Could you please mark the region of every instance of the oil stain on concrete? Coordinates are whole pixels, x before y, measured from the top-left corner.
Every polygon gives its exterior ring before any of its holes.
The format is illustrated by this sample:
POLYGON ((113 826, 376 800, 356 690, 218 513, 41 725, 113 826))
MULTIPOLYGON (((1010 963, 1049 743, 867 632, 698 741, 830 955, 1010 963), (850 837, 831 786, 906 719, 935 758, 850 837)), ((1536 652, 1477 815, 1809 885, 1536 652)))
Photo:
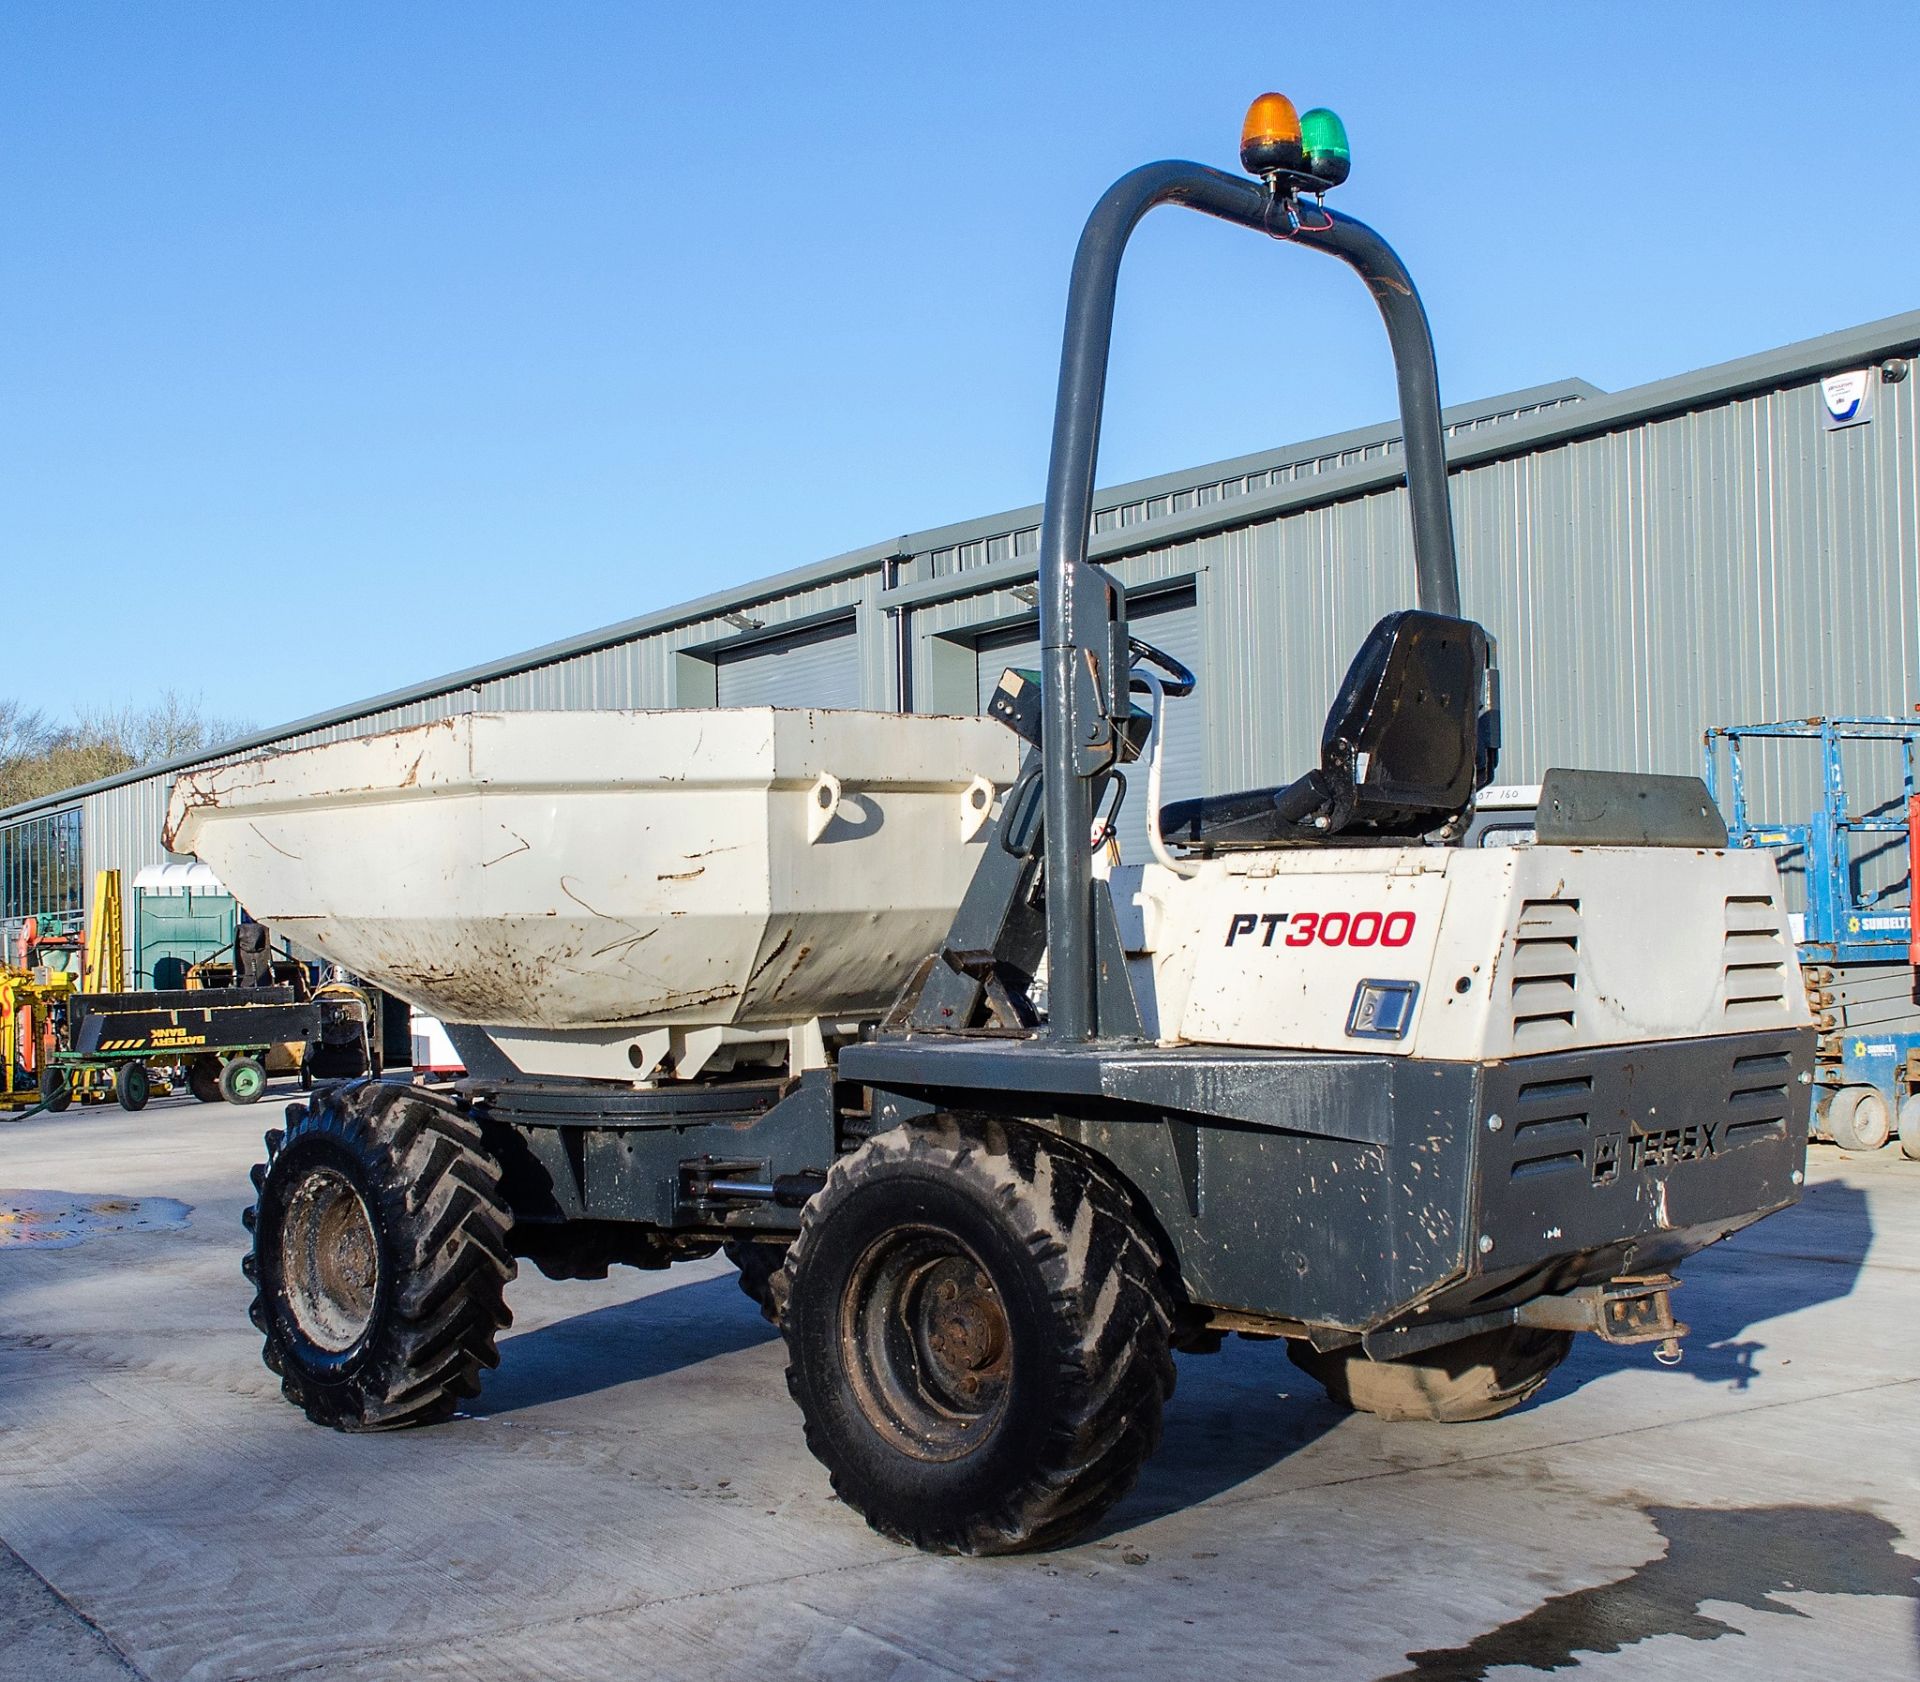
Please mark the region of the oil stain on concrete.
POLYGON ((1564 1594, 1460 1647, 1409 1653, 1411 1666, 1382 1682, 1482 1682, 1498 1667, 1511 1666, 1543 1673, 1578 1666, 1580 1655, 1605 1655, 1662 1635, 1706 1642, 1743 1634, 1739 1628, 1702 1610, 1709 1603, 1743 1607, 1765 1614, 1804 1617, 1782 1594, 1885 1596, 1920 1600, 1920 1561, 1900 1551, 1901 1532, 1872 1512, 1850 1507, 1792 1506, 1726 1509, 1657 1506, 1644 1509, 1666 1543, 1664 1553, 1617 1582, 1564 1594))

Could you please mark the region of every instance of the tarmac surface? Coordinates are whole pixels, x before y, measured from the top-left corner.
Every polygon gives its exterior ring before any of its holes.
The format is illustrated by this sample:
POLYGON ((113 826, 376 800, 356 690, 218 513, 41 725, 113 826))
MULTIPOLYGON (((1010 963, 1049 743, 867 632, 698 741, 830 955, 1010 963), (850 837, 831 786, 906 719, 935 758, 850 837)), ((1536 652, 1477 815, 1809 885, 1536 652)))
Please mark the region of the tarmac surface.
POLYGON ((353 1439, 316 1428, 281 1400, 247 1319, 240 1215, 279 1093, 247 1110, 178 1100, 0 1124, 0 1187, 69 1196, 0 1207, 0 1678, 437 1679, 833 1678, 835 1682, 1312 1677, 1318 1682, 1516 1682, 1532 1676, 1891 1682, 1920 1676, 1920 1163, 1816 1149, 1805 1203, 1691 1263, 1676 1306, 1695 1331, 1680 1369, 1586 1338, 1536 1402, 1503 1420, 1464 1426, 1393 1425, 1336 1411, 1275 1345, 1231 1341, 1220 1356, 1184 1357, 1161 1451, 1132 1495, 1080 1545, 1049 1555, 987 1561, 928 1559, 882 1541, 832 1498, 784 1389, 782 1348, 720 1261, 562 1284, 525 1271, 509 1292, 517 1323, 472 1415, 429 1430, 353 1439), (95 1224, 67 1232, 58 1212, 89 1199, 95 1224), (63 1242, 17 1242, 29 1217, 63 1242))

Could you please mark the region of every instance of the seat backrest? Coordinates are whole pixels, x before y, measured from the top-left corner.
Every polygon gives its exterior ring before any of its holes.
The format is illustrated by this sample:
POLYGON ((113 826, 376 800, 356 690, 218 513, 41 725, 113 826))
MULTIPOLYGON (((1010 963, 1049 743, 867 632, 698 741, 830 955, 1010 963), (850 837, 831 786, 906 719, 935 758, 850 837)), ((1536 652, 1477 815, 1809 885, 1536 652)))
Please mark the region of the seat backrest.
POLYGON ((273 985, 271 956, 268 929, 259 923, 241 923, 236 930, 235 947, 235 985, 245 988, 273 985))
POLYGON ((1419 835, 1435 828, 1437 821, 1464 810, 1492 765, 1483 747, 1482 714, 1487 705, 1488 637, 1474 621, 1409 609, 1388 616, 1375 625, 1353 661, 1330 710, 1323 733, 1321 774, 1328 787, 1331 832, 1419 835))

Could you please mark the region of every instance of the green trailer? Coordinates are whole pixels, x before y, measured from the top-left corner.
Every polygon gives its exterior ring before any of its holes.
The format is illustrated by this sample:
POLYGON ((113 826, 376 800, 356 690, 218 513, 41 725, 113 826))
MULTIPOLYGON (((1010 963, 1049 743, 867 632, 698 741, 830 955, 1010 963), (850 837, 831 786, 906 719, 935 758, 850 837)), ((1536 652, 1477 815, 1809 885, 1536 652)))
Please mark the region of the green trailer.
POLYGON ((152 1092, 154 1070, 178 1071, 195 1097, 205 1101, 256 1102, 267 1088, 266 1053, 270 1047, 293 1042, 306 1048, 300 1065, 303 1085, 321 1078, 351 1078, 372 1071, 368 1003, 358 991, 341 988, 302 998, 292 986, 268 986, 76 995, 70 1004, 65 1046, 49 1059, 43 1088, 50 1110, 64 1108, 80 1075, 95 1071, 109 1077, 120 1105, 133 1112, 143 1108, 152 1092))

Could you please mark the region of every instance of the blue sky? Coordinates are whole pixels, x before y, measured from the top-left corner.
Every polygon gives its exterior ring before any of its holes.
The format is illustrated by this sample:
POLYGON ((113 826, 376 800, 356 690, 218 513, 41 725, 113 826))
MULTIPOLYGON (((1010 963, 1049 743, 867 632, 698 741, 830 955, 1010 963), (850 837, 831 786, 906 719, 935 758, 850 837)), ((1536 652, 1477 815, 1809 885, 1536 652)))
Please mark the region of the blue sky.
MULTIPOLYGON (((1424 287, 1449 402, 1578 374, 1612 389, 1920 306, 1919 119, 1905 79, 1920 33, 1911 5, 1364 4, 1341 7, 1089 5, 659 7, 637 3, 60 3, 11 5, 0 20, 0 505, 16 688, 82 705, 198 690, 212 710, 267 725, 898 534, 1039 498, 1068 258, 1085 212, 1112 176, 1158 155, 1231 165, 1244 104, 1269 85, 1343 112, 1354 142, 1355 174, 1336 202, 1388 234, 1424 287)), ((1113 483, 1386 417, 1391 376, 1370 303, 1342 270, 1192 217, 1161 213, 1140 234, 1124 282, 1101 478, 1113 483)))

